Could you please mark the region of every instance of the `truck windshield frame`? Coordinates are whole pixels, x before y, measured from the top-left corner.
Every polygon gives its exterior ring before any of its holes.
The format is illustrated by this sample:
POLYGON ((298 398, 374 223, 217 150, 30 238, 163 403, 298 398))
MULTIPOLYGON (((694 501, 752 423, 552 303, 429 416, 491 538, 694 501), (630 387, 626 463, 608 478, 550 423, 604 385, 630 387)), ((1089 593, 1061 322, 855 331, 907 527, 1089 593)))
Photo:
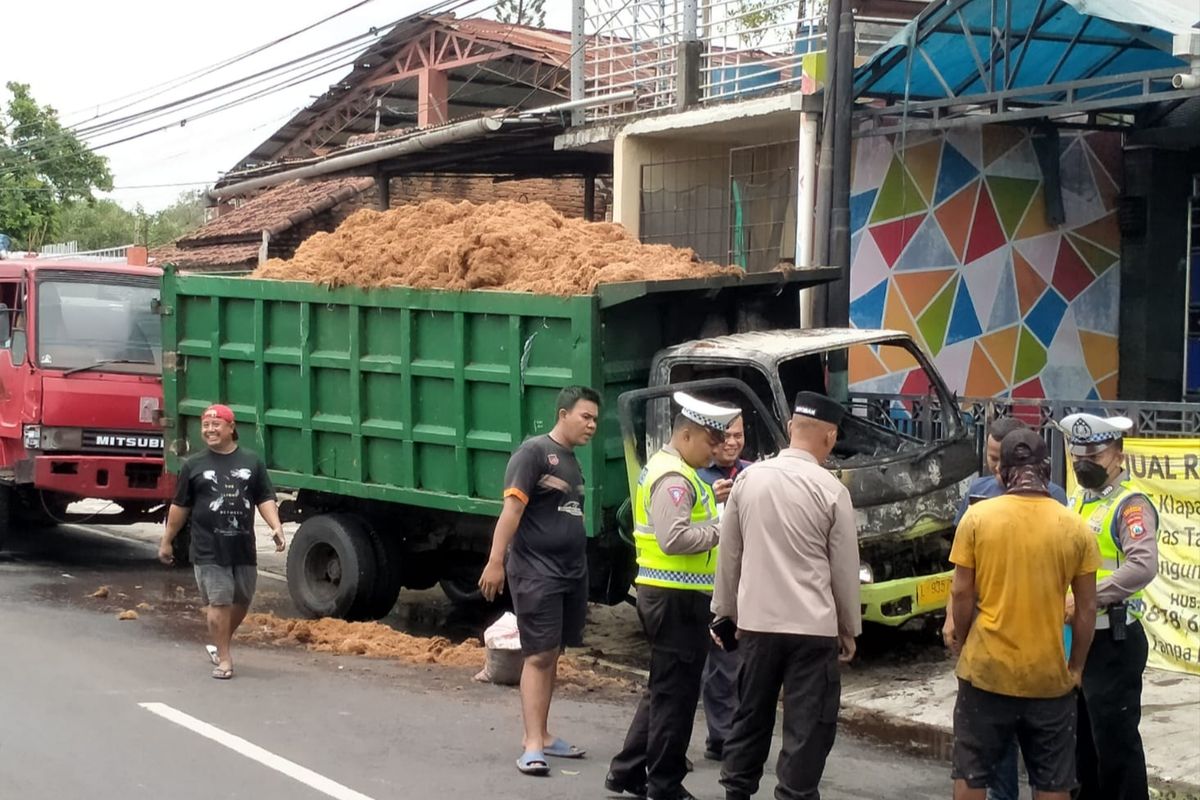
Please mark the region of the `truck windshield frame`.
POLYGON ((83 274, 52 272, 39 275, 35 288, 32 338, 34 362, 40 369, 67 372, 90 370, 151 375, 162 374, 161 324, 152 303, 160 297, 160 286, 156 277, 97 272, 83 274))

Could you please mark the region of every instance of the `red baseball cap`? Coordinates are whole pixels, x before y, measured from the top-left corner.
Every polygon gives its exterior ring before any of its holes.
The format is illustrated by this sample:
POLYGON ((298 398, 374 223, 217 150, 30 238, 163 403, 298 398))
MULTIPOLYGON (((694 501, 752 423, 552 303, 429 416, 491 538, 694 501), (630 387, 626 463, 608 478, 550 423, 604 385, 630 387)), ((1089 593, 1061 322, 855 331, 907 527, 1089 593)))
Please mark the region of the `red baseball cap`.
POLYGON ((233 412, 228 406, 221 404, 212 404, 202 414, 202 418, 213 416, 230 423, 235 423, 235 417, 233 412))

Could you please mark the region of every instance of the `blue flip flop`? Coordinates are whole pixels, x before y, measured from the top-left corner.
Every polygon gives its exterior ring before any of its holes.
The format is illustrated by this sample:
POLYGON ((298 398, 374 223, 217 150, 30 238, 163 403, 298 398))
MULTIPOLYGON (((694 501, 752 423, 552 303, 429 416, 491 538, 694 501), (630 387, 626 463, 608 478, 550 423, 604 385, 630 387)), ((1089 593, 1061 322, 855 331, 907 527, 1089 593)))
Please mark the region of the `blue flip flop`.
POLYGON ((545 754, 541 751, 526 751, 522 755, 516 762, 518 770, 523 774, 537 776, 544 776, 550 774, 550 767, 546 760, 545 754))
POLYGON ((544 755, 562 758, 576 759, 584 757, 586 751, 568 743, 561 738, 556 738, 552 743, 544 748, 544 755))

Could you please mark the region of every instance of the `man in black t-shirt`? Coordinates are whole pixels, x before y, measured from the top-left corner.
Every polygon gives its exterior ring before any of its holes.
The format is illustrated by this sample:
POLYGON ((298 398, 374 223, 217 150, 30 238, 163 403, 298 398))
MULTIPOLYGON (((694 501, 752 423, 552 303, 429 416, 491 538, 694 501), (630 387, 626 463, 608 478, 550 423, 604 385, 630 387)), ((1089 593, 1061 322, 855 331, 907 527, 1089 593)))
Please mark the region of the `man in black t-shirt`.
POLYGON ((585 752, 548 733, 548 716, 559 654, 564 646, 581 646, 587 599, 586 534, 584 523, 584 479, 573 448, 588 444, 596 430, 600 399, 598 393, 586 387, 567 387, 557 397, 557 422, 549 434, 529 439, 513 453, 506 470, 503 508, 495 528, 490 557, 478 584, 483 596, 490 601, 503 592, 506 576, 516 615, 524 661, 521 686, 525 750, 516 765, 523 774, 548 775, 547 756, 578 758, 585 752))
POLYGON ((172 542, 190 517, 190 555, 201 597, 206 609, 208 631, 214 643, 208 647, 215 679, 230 679, 233 675, 230 648, 232 637, 246 615, 255 590, 257 573, 254 516, 255 508, 271 527, 277 553, 284 550, 285 542, 274 493, 265 465, 255 454, 238 448, 234 414, 226 405, 212 405, 201 415, 201 432, 208 449, 185 460, 179 473, 176 495, 171 505, 158 557, 165 564, 173 564, 172 542))

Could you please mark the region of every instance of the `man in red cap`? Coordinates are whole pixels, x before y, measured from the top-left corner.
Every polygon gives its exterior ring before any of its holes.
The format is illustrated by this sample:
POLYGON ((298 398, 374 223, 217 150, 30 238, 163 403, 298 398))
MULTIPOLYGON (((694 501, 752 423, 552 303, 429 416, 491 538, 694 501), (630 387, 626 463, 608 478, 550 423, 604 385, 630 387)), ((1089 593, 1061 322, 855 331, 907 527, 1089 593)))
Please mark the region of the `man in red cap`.
POLYGON ((214 678, 229 679, 234 675, 230 650, 232 636, 245 617, 254 594, 257 572, 254 533, 254 508, 271 527, 277 553, 286 548, 272 485, 265 466, 257 454, 238 448, 235 418, 231 408, 216 403, 205 410, 201 417, 201 433, 208 450, 188 457, 181 467, 176 490, 159 550, 159 560, 173 565, 172 542, 190 518, 190 555, 201 597, 206 609, 208 630, 213 642, 209 649, 214 678))

